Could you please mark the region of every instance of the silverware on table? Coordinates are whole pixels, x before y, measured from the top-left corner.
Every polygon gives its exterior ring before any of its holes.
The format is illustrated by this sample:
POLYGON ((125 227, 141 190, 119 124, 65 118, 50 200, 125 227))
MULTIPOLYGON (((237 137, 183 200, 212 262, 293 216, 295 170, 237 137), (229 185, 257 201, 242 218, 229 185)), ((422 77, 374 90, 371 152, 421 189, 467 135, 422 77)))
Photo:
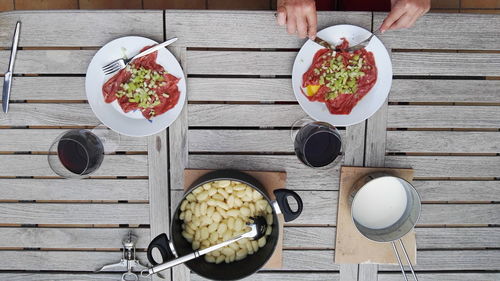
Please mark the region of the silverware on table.
POLYGON ((345 49, 341 49, 337 47, 330 44, 330 43, 323 39, 317 36, 316 37, 313 41, 318 44, 326 48, 337 51, 348 52, 353 52, 357 50, 359 50, 366 47, 374 36, 381 34, 380 30, 377 30, 373 33, 369 36, 369 37, 354 45, 345 49))
POLYGON ((15 33, 14 33, 10 59, 9 64, 8 70, 5 74, 4 79, 2 95, 2 102, 3 112, 7 114, 9 107, 9 101, 12 83, 12 77, 14 65, 15 57, 16 57, 19 39, 19 35, 21 22, 19 20, 16 24, 15 33))
POLYGON ((253 222, 246 224, 251 228, 247 232, 213 246, 200 250, 194 252, 164 263, 163 264, 155 265, 154 267, 141 271, 141 276, 146 277, 186 262, 192 260, 201 256, 217 250, 245 238, 248 238, 256 241, 265 235, 267 227, 267 223, 265 218, 261 216, 256 216, 258 217, 253 218, 253 222))
POLYGON ((133 60, 135 59, 149 54, 160 49, 169 45, 176 41, 177 41, 178 38, 174 37, 174 38, 168 40, 162 43, 152 47, 136 55, 131 58, 125 59, 122 58, 114 61, 102 67, 102 69, 105 75, 111 74, 124 68, 133 60))

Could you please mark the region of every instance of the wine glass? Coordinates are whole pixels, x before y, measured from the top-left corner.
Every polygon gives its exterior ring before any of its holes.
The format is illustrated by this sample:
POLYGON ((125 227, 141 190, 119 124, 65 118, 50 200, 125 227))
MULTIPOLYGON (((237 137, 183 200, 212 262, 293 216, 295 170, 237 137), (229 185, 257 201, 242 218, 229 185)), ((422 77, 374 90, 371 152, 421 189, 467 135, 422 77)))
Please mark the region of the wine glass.
POLYGON ((54 172, 60 176, 66 178, 84 178, 95 172, 101 166, 105 154, 112 152, 118 147, 120 139, 120 135, 103 125, 100 125, 90 130, 86 129, 72 129, 62 133, 54 140, 49 150, 48 161, 49 165, 54 172))
POLYGON ((340 133, 334 126, 326 122, 316 121, 308 117, 307 117, 296 120, 292 125, 291 130, 291 138, 294 145, 295 154, 302 163, 313 168, 323 168, 327 169, 336 166, 342 158, 343 145, 340 133))

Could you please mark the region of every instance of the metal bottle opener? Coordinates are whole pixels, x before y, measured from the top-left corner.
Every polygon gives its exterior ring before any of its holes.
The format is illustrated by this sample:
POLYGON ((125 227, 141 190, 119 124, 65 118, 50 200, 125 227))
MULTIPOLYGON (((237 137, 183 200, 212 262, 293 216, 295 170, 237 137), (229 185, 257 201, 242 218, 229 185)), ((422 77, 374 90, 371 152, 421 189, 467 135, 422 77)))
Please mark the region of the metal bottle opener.
POLYGON ((122 276, 121 281, 136 281, 140 279, 137 274, 132 271, 138 272, 148 268, 141 264, 139 260, 136 259, 136 250, 135 246, 137 239, 130 231, 127 237, 122 241, 123 247, 121 260, 117 263, 106 265, 99 269, 97 272, 104 271, 126 271, 122 276))

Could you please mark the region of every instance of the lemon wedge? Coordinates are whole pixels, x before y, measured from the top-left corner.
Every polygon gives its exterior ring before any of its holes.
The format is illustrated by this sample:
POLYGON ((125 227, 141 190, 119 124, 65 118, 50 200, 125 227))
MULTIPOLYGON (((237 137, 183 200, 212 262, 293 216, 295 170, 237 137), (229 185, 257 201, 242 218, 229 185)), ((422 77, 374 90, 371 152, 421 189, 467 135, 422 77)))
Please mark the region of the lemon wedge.
POLYGON ((315 95, 321 86, 319 85, 308 85, 306 88, 306 92, 308 96, 312 96, 315 95))

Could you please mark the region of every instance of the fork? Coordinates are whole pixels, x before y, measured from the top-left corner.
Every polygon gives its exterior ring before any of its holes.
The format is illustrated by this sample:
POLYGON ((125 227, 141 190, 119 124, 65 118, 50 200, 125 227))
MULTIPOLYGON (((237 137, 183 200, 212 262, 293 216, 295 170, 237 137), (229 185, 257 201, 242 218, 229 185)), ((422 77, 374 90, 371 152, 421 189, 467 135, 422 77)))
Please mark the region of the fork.
POLYGON ((148 49, 130 58, 125 59, 121 58, 114 61, 102 67, 102 69, 105 75, 108 75, 120 70, 124 68, 132 61, 137 58, 147 55, 156 51, 171 44, 176 41, 177 41, 178 37, 174 37, 174 38, 168 40, 162 43, 148 49))
POLYGON ((377 29, 376 31, 371 34, 368 38, 360 42, 353 46, 349 47, 343 51, 349 52, 353 52, 357 50, 359 50, 366 47, 369 43, 373 37, 373 36, 381 34, 381 33, 380 29, 377 29))

